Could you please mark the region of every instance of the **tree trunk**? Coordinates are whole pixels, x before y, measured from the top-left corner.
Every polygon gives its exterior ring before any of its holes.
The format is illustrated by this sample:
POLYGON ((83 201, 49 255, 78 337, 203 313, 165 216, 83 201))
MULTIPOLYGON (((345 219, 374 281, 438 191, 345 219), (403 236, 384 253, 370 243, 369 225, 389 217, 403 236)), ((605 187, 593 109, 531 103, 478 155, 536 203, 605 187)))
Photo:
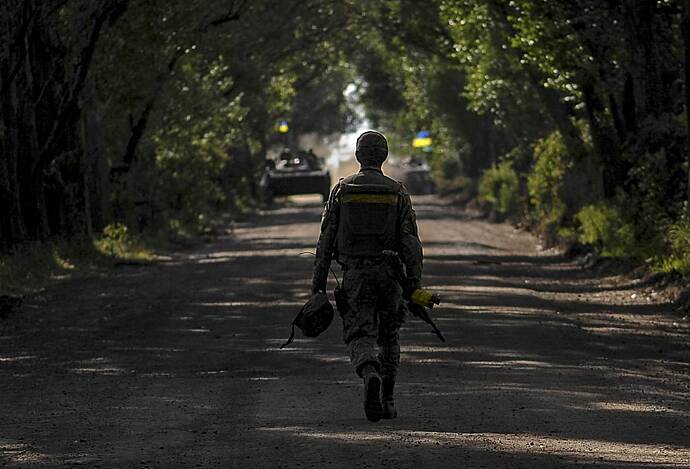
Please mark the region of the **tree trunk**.
POLYGON ((625 28, 630 55, 630 73, 632 89, 637 107, 636 111, 638 122, 642 122, 648 116, 658 117, 663 110, 662 105, 666 102, 662 80, 660 55, 654 29, 656 13, 656 2, 647 0, 624 0, 625 28))
POLYGON ((686 154, 688 163, 687 200, 687 209, 690 214, 690 0, 683 0, 682 23, 682 30, 684 46, 684 74, 685 106, 687 130, 688 134, 686 137, 686 154))
POLYGON ((110 200, 111 189, 109 183, 107 162, 105 161, 104 152, 105 145, 100 116, 95 104, 84 113, 83 119, 85 124, 86 140, 86 145, 85 149, 88 156, 89 166, 91 171, 90 175, 91 185, 90 191, 92 204, 92 219, 94 230, 100 232, 109 223, 112 218, 112 210, 110 200))
POLYGON ((89 239, 93 239, 94 235, 94 230, 92 218, 92 203, 91 198, 92 176, 91 155, 87 139, 86 126, 83 111, 80 123, 80 141, 81 145, 80 158, 80 167, 82 175, 82 194, 84 201, 84 210, 83 210, 86 232, 89 239))
POLYGON ((602 118, 605 114, 606 110, 604 105, 593 84, 589 83, 581 87, 594 147, 601 158, 604 197, 611 198, 615 196, 616 190, 625 179, 627 168, 624 168, 620 156, 620 148, 615 138, 615 130, 608 125, 602 123, 602 118))
POLYGON ((130 134, 123 158, 123 167, 119 174, 129 171, 135 159, 138 146, 142 139, 147 128, 150 116, 159 97, 166 83, 171 77, 177 63, 184 54, 184 49, 178 49, 168 61, 163 72, 160 73, 156 80, 156 84, 144 106, 136 121, 130 116, 130 134))
POLYGON ((528 69, 526 70, 533 88, 539 97, 543 105, 547 115, 561 134, 565 142, 567 148, 571 155, 576 155, 582 146, 582 136, 579 130, 574 124, 569 115, 567 106, 562 102, 561 97, 557 91, 544 87, 538 77, 536 71, 528 69))

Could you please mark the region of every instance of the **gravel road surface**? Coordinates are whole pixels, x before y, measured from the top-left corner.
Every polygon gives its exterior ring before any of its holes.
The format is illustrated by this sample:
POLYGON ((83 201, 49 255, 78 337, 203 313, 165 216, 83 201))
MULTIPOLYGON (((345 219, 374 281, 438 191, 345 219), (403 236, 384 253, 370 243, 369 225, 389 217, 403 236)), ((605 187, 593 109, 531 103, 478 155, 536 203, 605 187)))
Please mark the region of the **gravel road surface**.
POLYGON ((361 382, 348 367, 339 319, 318 339, 297 339, 289 348, 278 350, 288 334, 290 321, 308 295, 312 259, 298 253, 314 249, 320 215, 318 199, 302 198, 237 224, 217 241, 149 266, 121 266, 106 278, 64 279, 42 294, 26 301, 21 311, 0 322, 0 467, 40 467, 163 468, 172 467, 293 468, 300 467, 486 468, 589 467, 632 468, 690 467, 690 326, 644 282, 583 269, 556 253, 538 250, 536 239, 505 224, 487 223, 429 196, 414 199, 425 249, 425 284, 442 295, 443 303, 433 313, 448 342, 440 344, 425 324, 411 317, 402 330, 402 362, 397 398, 400 418, 373 424, 364 419, 361 401, 361 382))

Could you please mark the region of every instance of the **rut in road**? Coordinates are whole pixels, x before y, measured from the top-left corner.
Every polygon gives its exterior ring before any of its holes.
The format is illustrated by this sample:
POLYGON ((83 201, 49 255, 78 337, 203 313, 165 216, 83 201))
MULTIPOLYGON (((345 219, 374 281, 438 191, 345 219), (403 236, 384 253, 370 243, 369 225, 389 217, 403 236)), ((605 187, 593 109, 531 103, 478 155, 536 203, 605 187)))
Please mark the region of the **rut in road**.
POLYGON ((349 367, 338 321, 322 336, 311 341, 299 337, 289 349, 279 350, 294 315, 308 295, 312 259, 296 255, 313 248, 318 232, 320 204, 303 200, 255 216, 216 242, 149 267, 121 267, 112 277, 65 280, 43 295, 28 301, 21 312, 0 323, 0 464, 9 467, 261 467, 630 467, 690 467, 689 327, 639 281, 585 271, 555 253, 537 251, 535 238, 506 225, 480 221, 429 196, 415 199, 426 254, 424 284, 441 293, 444 301, 433 313, 448 342, 441 345, 423 322, 409 318, 401 333, 403 356, 398 391, 399 419, 371 424, 362 415, 360 382, 349 367))

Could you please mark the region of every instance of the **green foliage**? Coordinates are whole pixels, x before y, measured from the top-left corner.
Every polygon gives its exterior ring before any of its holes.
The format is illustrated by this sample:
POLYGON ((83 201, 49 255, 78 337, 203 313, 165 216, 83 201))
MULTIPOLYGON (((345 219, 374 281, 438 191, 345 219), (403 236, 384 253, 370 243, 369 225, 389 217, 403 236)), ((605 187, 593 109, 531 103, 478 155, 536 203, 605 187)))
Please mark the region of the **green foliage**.
POLYGON ((14 252, 0 255, 0 295, 19 295, 31 292, 39 289, 47 279, 52 278, 70 271, 74 267, 54 244, 37 243, 15 248, 14 252))
POLYGON ((686 221, 680 221, 671 225, 667 232, 667 242, 668 254, 665 256, 656 260, 656 267, 660 270, 667 272, 675 271, 686 277, 690 277, 690 224, 686 221))
POLYGON ((685 137, 686 122, 678 116, 665 115, 653 120, 647 120, 639 130, 636 141, 625 149, 621 157, 629 167, 627 184, 629 188, 629 206, 637 212, 642 224, 652 227, 658 226, 660 222, 666 225, 670 225, 681 218, 686 212, 687 190, 687 141, 685 137))
POLYGON ((580 241, 593 246, 599 250, 603 255, 624 258, 635 258, 639 252, 635 238, 634 226, 625 220, 619 209, 615 205, 603 202, 593 205, 588 205, 584 207, 576 214, 576 218, 580 225, 580 241))
POLYGON ((457 178, 462 175, 462 162, 457 153, 450 153, 450 152, 436 157, 435 160, 438 176, 444 180, 452 180, 457 178))
POLYGON ((528 192, 530 201, 534 214, 541 224, 543 229, 547 229, 557 227, 563 223, 567 208, 563 198, 563 181, 566 173, 572 165, 562 136, 557 131, 545 138, 540 140, 534 145, 533 152, 535 162, 532 172, 528 177, 528 192))
MULTIPOLYGON (((16 194, 9 209, 0 214, 1 245, 9 249, 28 235, 44 240, 50 233, 66 236, 95 232, 112 221, 125 224, 131 233, 160 229, 190 234, 208 231, 221 213, 235 213, 253 205, 265 155, 272 145, 294 145, 303 133, 333 134, 353 128, 352 105, 341 92, 353 82, 370 123, 389 134, 392 154, 409 157, 411 137, 419 130, 431 130, 434 152, 424 153, 442 192, 466 197, 477 192, 501 214, 517 214, 528 201, 528 213, 545 234, 572 238, 579 221, 582 237, 606 253, 619 256, 632 237, 638 246, 625 255, 672 259, 671 264, 684 263, 683 218, 687 196, 687 121, 682 82, 685 51, 681 23, 684 12, 672 2, 428 0, 423 9, 413 0, 360 1, 356 0, 216 2, 209 0, 25 2, 1 2, 0 58, 9 73, 2 85, 0 154, 9 155, 7 167, 0 174, 0 194, 16 194), (289 119, 291 134, 277 135, 274 124, 280 119, 289 119), (26 60, 27 52, 44 50, 43 60, 26 60), (629 217, 621 221, 614 212, 623 206, 629 217)), ((98 240, 114 252, 132 248, 112 233, 98 240)))
POLYGON ((105 226, 102 236, 98 238, 94 241, 94 245, 98 253, 114 259, 147 261, 153 259, 153 254, 143 243, 137 236, 132 235, 127 226, 121 223, 116 223, 105 226))
POLYGON ((479 187, 478 191, 480 200, 489 203, 495 211, 505 216, 514 216, 519 215, 522 207, 522 201, 520 195, 520 187, 518 176, 509 161, 504 161, 490 168, 485 171, 479 183, 479 187))
POLYGON ((44 288, 49 282, 65 278, 86 274, 109 263, 109 259, 102 255, 94 246, 91 240, 84 238, 78 238, 67 241, 63 240, 41 243, 35 242, 15 247, 11 252, 0 254, 0 295, 22 295, 34 293, 44 288))
MULTIPOLYGON (((169 93, 173 99, 166 101, 160 128, 152 131, 147 147, 149 152, 141 154, 136 169, 120 181, 115 197, 116 210, 123 214, 122 221, 135 228, 167 228, 173 219, 192 231, 202 231, 208 228, 208 220, 221 209, 232 209, 223 186, 223 178, 232 159, 227 150, 240 136, 237 127, 247 113, 239 103, 239 99, 227 100, 222 97, 233 85, 232 81, 224 75, 223 67, 219 61, 208 68, 192 61, 186 61, 181 67, 180 78, 170 86, 169 93)), ((240 203, 242 197, 235 197, 231 202, 240 203)))
POLYGON ((348 84, 354 80, 351 68, 336 62, 332 64, 318 77, 311 80, 304 86, 298 86, 290 84, 295 96, 288 103, 292 104, 289 112, 292 131, 298 134, 315 133, 321 135, 327 135, 349 131, 354 131, 355 115, 345 96, 344 91, 348 84))
POLYGON ((133 133, 137 119, 144 117, 145 130, 137 147, 133 165, 116 178, 112 198, 116 220, 123 222, 134 231, 161 230, 187 235, 209 231, 223 213, 238 213, 253 205, 266 151, 272 143, 294 143, 302 132, 325 134, 348 130, 352 123, 352 112, 341 92, 353 78, 351 70, 329 40, 342 32, 333 30, 343 6, 336 2, 322 2, 317 9, 297 0, 275 3, 262 0, 254 2, 232 2, 227 7, 208 0, 187 2, 155 0, 131 5, 120 22, 108 32, 97 60, 98 104, 108 118, 104 122, 109 160, 117 167, 127 140, 133 133), (283 117, 290 121, 291 133, 287 142, 275 132, 275 123, 283 117))
POLYGON ((440 179, 438 182, 438 189, 440 196, 452 196, 456 201, 465 203, 469 202, 477 197, 478 192, 477 183, 475 179, 460 175, 454 178, 446 179, 440 179))
POLYGON ((0 254, 0 295, 22 295, 38 292, 50 282, 55 280, 89 275, 117 262, 128 261, 144 262, 152 260, 155 256, 151 247, 140 238, 132 234, 125 224, 115 223, 105 227, 102 235, 93 240, 84 237, 40 243, 31 243, 15 247, 11 252, 0 254))

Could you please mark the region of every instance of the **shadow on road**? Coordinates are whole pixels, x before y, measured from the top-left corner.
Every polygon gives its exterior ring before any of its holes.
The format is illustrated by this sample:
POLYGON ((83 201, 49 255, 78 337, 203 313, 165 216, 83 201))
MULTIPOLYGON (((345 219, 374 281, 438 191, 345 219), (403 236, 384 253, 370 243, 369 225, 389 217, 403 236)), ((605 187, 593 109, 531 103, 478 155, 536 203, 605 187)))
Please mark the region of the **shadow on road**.
POLYGON ((279 350, 294 315, 308 295, 312 259, 297 254, 315 248, 320 204, 271 209, 235 227, 234 234, 211 245, 152 267, 123 267, 114 278, 67 283, 60 291, 50 292, 25 323, 3 328, 0 343, 1 414, 0 461, 11 467, 83 465, 113 467, 217 466, 222 467, 307 467, 572 467, 676 467, 690 460, 689 429, 688 329, 675 327, 668 305, 648 303, 632 282, 598 277, 580 269, 559 256, 513 250, 503 225, 492 225, 443 209, 427 198, 418 212, 422 224, 445 223, 455 238, 428 242, 425 272, 428 285, 442 292, 445 301, 434 314, 449 343, 439 344, 423 323, 409 318, 402 332, 403 358, 398 395, 400 419, 370 425, 361 413, 360 384, 347 363, 338 321, 319 339, 299 339, 289 348, 279 350), (462 235, 473 226, 489 234, 479 242, 462 235))

